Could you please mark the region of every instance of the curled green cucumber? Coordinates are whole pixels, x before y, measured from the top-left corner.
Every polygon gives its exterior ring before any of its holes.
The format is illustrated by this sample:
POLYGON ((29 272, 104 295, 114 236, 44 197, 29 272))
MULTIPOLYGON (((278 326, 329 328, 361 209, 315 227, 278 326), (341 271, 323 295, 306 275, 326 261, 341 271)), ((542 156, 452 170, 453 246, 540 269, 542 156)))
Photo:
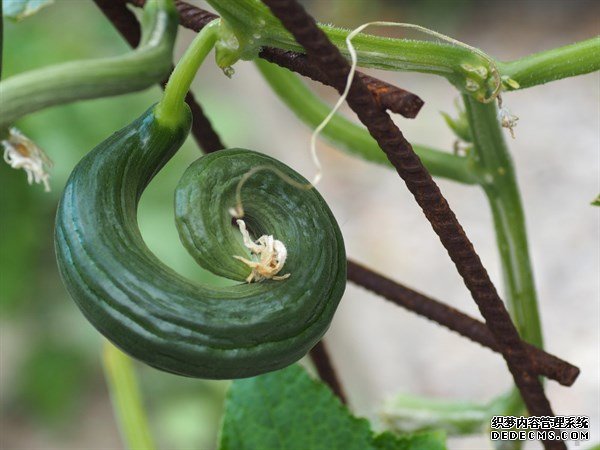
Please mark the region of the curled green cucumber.
POLYGON ((178 25, 178 15, 172 0, 147 0, 141 21, 142 29, 142 38, 138 48, 123 55, 112 57, 68 62, 30 71, 10 77, 0 82, 0 96, 2 103, 0 110, 0 129, 9 126, 23 116, 48 107, 80 100, 117 95, 145 89, 160 81, 170 73, 172 61, 172 52, 178 25))
POLYGON ((316 190, 302 190, 290 185, 271 172, 263 171, 247 181, 242 192, 248 228, 254 235, 271 234, 286 245, 289 254, 283 271, 292 275, 286 280, 243 283, 251 270, 233 255, 249 256, 240 239, 239 230, 233 226, 227 209, 235 205, 235 189, 241 177, 251 168, 260 165, 272 166, 300 183, 308 182, 287 166, 265 155, 244 149, 229 149, 201 157, 187 169, 178 186, 175 197, 177 226, 184 245, 201 266, 219 275, 240 281, 237 285, 219 288, 198 284, 184 278, 160 262, 145 245, 137 224, 137 208, 140 197, 150 181, 182 144, 189 131, 190 115, 186 109, 183 120, 165 125, 151 108, 138 119, 100 144, 79 163, 68 181, 57 212, 55 239, 59 268, 68 290, 86 317, 103 335, 128 354, 156 368, 186 376, 219 379, 249 377, 284 367, 300 359, 325 334, 345 288, 346 258, 340 230, 329 208, 316 190))

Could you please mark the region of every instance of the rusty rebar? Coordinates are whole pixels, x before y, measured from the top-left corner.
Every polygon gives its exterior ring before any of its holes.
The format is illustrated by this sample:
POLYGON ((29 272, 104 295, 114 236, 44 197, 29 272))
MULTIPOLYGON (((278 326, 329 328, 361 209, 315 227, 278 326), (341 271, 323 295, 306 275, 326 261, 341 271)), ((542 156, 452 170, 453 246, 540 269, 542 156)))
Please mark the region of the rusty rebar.
MULTIPOLYGON (((134 15, 126 6, 125 1, 105 0, 94 0, 97 6, 112 23, 129 44, 130 46, 135 48, 139 44, 140 38, 140 29, 137 21, 134 15)), ((218 150, 224 148, 219 136, 215 131, 200 105, 196 100, 192 92, 188 91, 185 100, 192 112, 194 118, 191 131, 197 143, 205 152, 210 153, 218 150)), ((164 88, 166 81, 165 79, 160 85, 164 88)))
POLYGON ((98 7, 129 44, 133 48, 137 47, 141 38, 141 31, 136 18, 132 11, 127 8, 125 2, 110 0, 94 0, 94 1, 98 7))
MULTIPOLYGON (((376 105, 371 94, 360 78, 354 78, 347 100, 348 104, 375 139, 408 187, 446 249, 477 304, 505 360, 530 414, 538 416, 550 416, 554 415, 541 383, 534 370, 519 334, 472 244, 431 176, 391 118, 376 105)), ((306 51, 308 58, 325 72, 335 88, 342 94, 350 69, 349 64, 312 18, 296 0, 263 0, 273 13, 306 51)), ((544 441, 546 449, 567 449, 563 441, 544 441)))
POLYGON ((314 363, 320 378, 329 386, 335 395, 339 398, 342 403, 347 403, 347 398, 334 368, 325 342, 322 340, 316 344, 310 352, 311 359, 314 363))
MULTIPOLYGON (((348 280, 406 309, 431 320, 475 342, 496 352, 501 351, 486 324, 465 314, 458 310, 377 273, 352 260, 348 260, 348 280)), ((577 367, 528 343, 524 343, 529 357, 534 364, 534 369, 538 374, 554 380, 565 386, 571 386, 578 376, 580 372, 577 367)))
MULTIPOLYGON (((375 101, 380 108, 399 114, 407 118, 415 118, 424 103, 418 96, 384 81, 380 80, 357 71, 356 75, 364 81, 374 97, 375 101)), ((322 83, 331 86, 326 74, 315 65, 309 62, 305 55, 291 51, 287 51, 274 48, 264 47, 259 54, 261 58, 322 83)), ((213 20, 220 17, 214 14, 196 7, 184 1, 176 0, 175 4, 180 16, 180 24, 197 32, 213 20)), ((145 0, 127 0, 128 2, 137 6, 145 5, 145 0)))
MULTIPOLYGON (((407 118, 412 118, 416 117, 424 103, 422 99, 414 94, 384 81, 357 71, 356 74, 367 86, 377 104, 381 109, 390 111, 401 115, 407 118)), ((267 47, 261 50, 259 56, 268 61, 312 79, 327 85, 331 85, 326 74, 315 65, 310 63, 308 59, 305 55, 291 51, 267 47)))

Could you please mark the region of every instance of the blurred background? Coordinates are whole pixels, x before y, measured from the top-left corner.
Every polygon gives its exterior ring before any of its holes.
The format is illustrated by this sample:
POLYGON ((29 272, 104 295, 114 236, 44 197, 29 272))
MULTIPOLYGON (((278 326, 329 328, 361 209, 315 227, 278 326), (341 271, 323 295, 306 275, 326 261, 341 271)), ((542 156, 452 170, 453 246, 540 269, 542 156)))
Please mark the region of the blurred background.
MULTIPOLYGON (((24 173, 0 163, 0 408, 0 449, 122 449, 111 408, 100 362, 101 339, 69 298, 58 276, 52 242, 55 207, 69 173, 82 156, 111 133, 129 123, 160 97, 158 87, 142 93, 57 107, 31 115, 17 125, 54 159, 50 195, 39 185, 28 187, 24 173)), ((593 443, 600 438, 599 295, 599 210, 589 205, 599 191, 600 79, 595 73, 505 95, 504 102, 519 119, 515 140, 509 139, 523 196, 546 345, 549 351, 579 366, 583 372, 571 389, 547 382, 548 394, 557 414, 590 415, 593 443)), ((355 414, 378 420, 383 402, 398 393, 410 393, 446 399, 490 400, 510 387, 512 381, 501 357, 350 284, 326 339, 355 414)), ((319 189, 334 212, 344 234, 348 255, 376 270, 479 318, 477 311, 447 255, 405 187, 394 171, 358 160, 323 144, 319 147, 325 174, 319 189)), ((600 3, 592 1, 400 1, 330 0, 304 2, 318 20, 352 28, 371 20, 410 22, 429 27, 475 46, 504 61, 594 36, 600 32, 600 3)), ((311 179, 314 171, 309 155, 309 130, 274 96, 251 63, 239 62, 232 80, 224 76, 209 60, 199 72, 193 89, 226 145, 250 148, 275 156, 311 179)), ((62 61, 112 55, 128 51, 126 44, 90 0, 61 0, 20 24, 5 23, 4 77, 62 61)), ((184 379, 137 364, 154 434, 161 449, 214 449, 227 383, 184 379)), ((166 263, 189 278, 210 282, 216 279, 196 266, 179 242, 173 220, 173 191, 182 172, 200 153, 191 139, 152 183, 143 198, 138 219, 148 245, 166 263)), ((457 94, 447 81, 424 74, 369 72, 420 95, 427 102, 417 120, 395 119, 410 141, 451 150, 454 138, 438 112, 454 113, 457 94)), ((490 213, 481 190, 442 180, 438 181, 497 285, 502 285, 490 213)), ((450 439, 451 449, 491 449, 485 436, 450 439)), ((178 37, 178 56, 194 35, 183 30, 178 37)), ((312 85, 330 103, 337 98, 333 89, 312 85)), ((399 36, 399 30, 376 30, 399 36)))

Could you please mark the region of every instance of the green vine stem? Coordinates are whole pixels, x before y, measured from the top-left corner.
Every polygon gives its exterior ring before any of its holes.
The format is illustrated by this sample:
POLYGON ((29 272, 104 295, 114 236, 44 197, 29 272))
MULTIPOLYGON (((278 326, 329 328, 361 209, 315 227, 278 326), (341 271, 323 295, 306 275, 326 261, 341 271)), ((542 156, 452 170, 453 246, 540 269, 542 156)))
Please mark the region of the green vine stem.
POLYGON ((216 19, 203 28, 196 36, 191 44, 173 71, 167 83, 162 99, 156 106, 155 113, 157 118, 163 125, 167 126, 170 124, 180 124, 184 115, 187 117, 188 112, 188 108, 185 102, 185 97, 200 66, 217 41, 219 29, 220 20, 216 19))
MULTIPOLYGON (((360 66, 391 70, 413 71, 443 76, 460 89, 465 90, 469 85, 475 95, 485 97, 492 81, 489 61, 465 48, 445 43, 400 39, 393 39, 360 33, 353 40, 360 66)), ((237 39, 237 43, 229 48, 230 56, 218 58, 231 64, 240 58, 245 59, 254 59, 262 46, 266 46, 299 52, 305 51, 260 0, 207 0, 219 12, 237 39)), ((321 25, 328 37, 345 56, 350 57, 344 41, 350 30, 321 25)))
MULTIPOLYGON (((482 104, 467 96, 463 96, 468 120, 474 145, 474 157, 485 174, 483 188, 488 200, 492 213, 501 263, 507 306, 522 339, 539 348, 543 348, 543 337, 538 309, 537 296, 529 253, 524 213, 513 164, 503 133, 498 121, 498 111, 495 104, 482 104)), ((506 410, 500 414, 521 414, 524 406, 517 389, 513 388, 506 396, 506 410)), ((516 449, 521 447, 518 442, 514 442, 511 448, 516 449)))
POLYGON ((524 214, 513 165, 498 119, 496 106, 492 104, 481 104, 467 96, 463 96, 472 136, 474 140, 474 156, 481 168, 485 173, 483 187, 488 199, 493 216, 504 279, 507 305, 522 339, 540 348, 543 344, 536 292, 528 249, 524 214))
POLYGON ((123 439, 130 450, 152 450, 156 448, 151 435, 145 411, 132 360, 109 342, 104 340, 103 363, 108 386, 115 413, 123 439))
POLYGON ((526 88, 556 80, 592 72, 600 69, 600 35, 590 39, 569 45, 538 53, 510 62, 497 63, 501 74, 518 81, 520 88, 526 88))
MULTIPOLYGON (((307 125, 311 128, 318 126, 330 111, 331 107, 320 100, 299 78, 289 71, 257 58, 255 63, 263 76, 273 90, 286 105, 307 125)), ((364 128, 351 122, 340 115, 336 114, 322 132, 323 136, 336 145, 354 155, 373 162, 391 167, 390 163, 375 141, 364 128)), ((419 145, 414 145, 415 150, 432 175, 449 179, 466 184, 476 184, 481 183, 475 165, 466 158, 419 145)))
MULTIPOLYGON (((421 40, 395 39, 364 34, 359 34, 352 40, 357 52, 359 66, 391 70, 413 71, 444 76, 461 92, 482 100, 494 87, 493 66, 497 68, 504 83, 503 88, 510 90, 534 86, 558 79, 587 73, 600 69, 599 39, 595 38, 533 55, 511 62, 502 63, 484 53, 477 55, 472 50, 452 44, 421 40)), ((263 3, 258 0, 208 0, 232 29, 238 42, 229 46, 230 56, 222 60, 232 64, 237 58, 254 59, 263 45, 300 52, 305 51, 270 13, 263 3)), ((344 55, 348 56, 345 40, 349 30, 321 24, 323 30, 344 55)))
POLYGON ((137 49, 121 56, 91 60, 69 62, 34 70, 8 78, 0 82, 0 97, 3 103, 0 112, 0 129, 8 127, 25 115, 48 107, 84 99, 89 99, 122 94, 145 89, 158 82, 168 75, 172 62, 172 52, 178 25, 178 15, 172 0, 149 0, 145 6, 142 21, 142 41, 137 49))
MULTIPOLYGON (((543 349, 543 340, 537 302, 537 297, 529 255, 524 213, 513 165, 498 119, 498 110, 495 104, 483 104, 466 95, 463 98, 466 108, 467 119, 474 145, 474 150, 470 157, 482 173, 482 186, 489 202, 493 218, 505 286, 504 290, 508 308, 522 339, 538 347, 543 349)), ((498 397, 486 406, 468 403, 466 409, 457 408, 458 412, 468 412, 469 414, 444 415, 437 409, 441 405, 450 411, 457 403, 417 398, 406 404, 402 396, 397 397, 384 413, 390 419, 388 423, 397 428, 405 415, 407 404, 412 409, 417 408, 426 420, 420 425, 427 428, 427 420, 433 420, 454 432, 471 431, 487 425, 490 415, 496 414, 513 415, 522 413, 524 406, 518 391, 514 387, 509 392, 498 397), (487 417, 486 421, 476 420, 470 422, 476 415, 469 415, 478 411, 486 411, 487 417)), ((511 448, 519 448, 519 442, 514 442, 511 448)))

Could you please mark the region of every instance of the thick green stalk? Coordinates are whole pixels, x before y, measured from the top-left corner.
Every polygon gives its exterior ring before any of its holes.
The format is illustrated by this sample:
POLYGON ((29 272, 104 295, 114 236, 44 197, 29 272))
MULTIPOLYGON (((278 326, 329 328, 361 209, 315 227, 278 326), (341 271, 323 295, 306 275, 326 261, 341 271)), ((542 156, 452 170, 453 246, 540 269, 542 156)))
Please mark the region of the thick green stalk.
MULTIPOLYGON (((287 70, 257 58, 256 63, 259 70, 272 89, 287 106, 306 124, 311 128, 318 126, 330 111, 331 107, 323 102, 296 76, 287 70)), ((364 128, 353 123, 337 113, 322 132, 323 136, 337 146, 344 149, 351 154, 376 163, 392 167, 389 161, 376 142, 364 128)), ((415 145, 414 149, 430 172, 434 175, 467 184, 476 184, 481 181, 473 164, 466 158, 419 145, 415 145)))
MULTIPOLYGON (((463 93, 468 94, 479 100, 489 97, 498 80, 491 74, 495 65, 499 75, 504 81, 503 88, 510 90, 525 88, 559 79, 591 72, 600 68, 599 37, 528 56, 512 62, 500 62, 482 52, 478 54, 471 49, 450 43, 420 40, 394 39, 360 33, 352 40, 357 52, 359 66, 391 70, 413 71, 444 76, 463 93)), ((261 47, 267 46, 300 52, 304 51, 291 35, 271 13, 260 0, 207 0, 221 14, 237 38, 238 44, 229 46, 231 56, 222 60, 232 63, 238 58, 251 59, 256 57, 261 47)), ((345 40, 350 31, 327 25, 319 25, 329 38, 345 56, 349 56, 345 40)))
POLYGON ((600 69, 600 36, 569 45, 538 53, 513 61, 499 64, 500 73, 509 77, 517 82, 521 89, 568 77, 589 73, 600 69))
MULTIPOLYGON (((477 54, 467 48, 447 43, 420 40, 394 39, 360 33, 352 41, 356 49, 359 66, 389 70, 403 70, 440 75, 446 78, 462 91, 466 90, 481 98, 486 97, 494 84, 490 65, 491 59, 477 54)), ((207 0, 215 8, 231 28, 238 42, 237 46, 231 45, 229 49, 231 56, 220 60, 232 63, 238 58, 251 59, 256 57, 261 47, 267 46, 300 52, 305 51, 260 0, 207 0)), ((351 31, 326 25, 320 25, 330 39, 347 58, 349 54, 344 40, 351 31)))
MULTIPOLYGON (((463 96, 468 120, 473 138, 475 157, 486 174, 483 188, 488 199, 493 217, 501 263, 507 306, 522 339, 538 347, 543 349, 543 339, 537 301, 537 296, 529 254, 524 213, 512 161, 499 123, 495 104, 482 104, 467 96, 463 96)), ((517 389, 513 387, 506 395, 501 397, 505 399, 505 410, 497 413, 507 415, 523 414, 524 404, 517 389)), ((522 448, 519 441, 501 443, 498 448, 516 450, 522 448)))
MULTIPOLYGON (((463 97, 474 146, 474 160, 482 172, 482 185, 491 207, 501 261, 508 308, 522 339, 542 349, 543 343, 535 288, 529 255, 524 215, 513 166, 497 116, 497 107, 493 104, 483 104, 466 95, 463 97)), ((391 419, 400 419, 390 423, 393 428, 399 429, 404 421, 403 416, 411 410, 419 410, 424 419, 419 426, 428 427, 427 421, 435 421, 436 425, 455 431, 472 431, 489 424, 489 416, 497 414, 511 415, 522 414, 524 406, 518 391, 514 388, 507 393, 495 399, 488 405, 467 404, 464 408, 452 403, 438 402, 420 398, 414 399, 408 403, 404 401, 402 396, 396 398, 387 412, 391 419), (448 415, 440 414, 439 405, 443 406, 443 412, 447 409, 451 411, 448 415)), ((515 450, 520 448, 520 442, 503 442, 501 448, 515 450)))
POLYGON ((121 434, 129 450, 152 450, 156 448, 151 436, 140 393, 132 360, 109 342, 104 341, 103 362, 108 386, 121 434))
POLYGON ((543 344, 536 292, 529 254, 524 214, 513 165, 498 119, 496 106, 492 104, 481 104, 467 96, 463 96, 466 107, 467 116, 474 141, 474 150, 479 164, 485 173, 483 186, 491 208, 495 226, 497 242, 500 253, 508 307, 522 339, 542 349, 543 344))
POLYGON ((16 75, 0 82, 0 97, 2 101, 0 112, 0 129, 10 126, 17 120, 25 115, 48 107, 80 100, 117 95, 145 89, 160 81, 169 73, 172 62, 172 52, 178 25, 178 16, 172 0, 153 0, 147 2, 142 21, 143 35, 139 48, 124 55, 114 57, 80 61, 74 61, 47 67, 16 75))
MULTIPOLYGON (((357 52, 359 65, 389 70, 410 70, 447 76, 460 71, 460 64, 464 62, 477 63, 480 57, 474 55, 467 49, 444 43, 385 38, 371 35, 359 34, 353 40, 357 52)), ((293 37, 270 12, 260 0, 207 0, 216 9, 232 28, 241 45, 242 57, 255 56, 251 53, 264 45, 295 51, 304 52, 303 47, 298 44, 293 37)), ((323 25, 320 26, 336 46, 348 57, 348 52, 344 41, 349 30, 323 25)))
POLYGON ((185 97, 200 66, 215 44, 218 36, 219 25, 220 21, 218 19, 213 21, 202 29, 196 36, 176 66, 168 81, 162 98, 156 107, 156 117, 163 124, 173 123, 176 128, 181 122, 182 118, 186 113, 185 97))
MULTIPOLYGON (((508 308, 522 339, 542 349, 543 341, 537 303, 537 298, 529 254, 523 209, 513 166, 498 119, 496 106, 492 104, 483 104, 468 96, 463 96, 466 107, 467 118, 474 144, 473 159, 478 166, 481 173, 481 184, 489 201, 494 221, 497 241, 500 255, 508 308)), ((466 416, 460 414, 443 417, 428 399, 420 399, 410 404, 411 408, 418 408, 430 420, 436 420, 445 427, 465 427, 469 430, 488 425, 489 417, 496 414, 513 415, 522 414, 524 406, 518 390, 514 388, 507 393, 495 399, 488 405, 470 405, 464 410, 457 408, 458 413, 469 412, 466 416), (471 413, 484 410, 488 419, 469 424, 468 419, 471 413)), ((405 406, 400 396, 400 408, 391 408, 391 417, 399 416, 405 406)), ((502 443, 502 448, 514 450, 520 448, 520 442, 502 443)), ((398 429, 398 425, 392 423, 393 427, 398 429)))

